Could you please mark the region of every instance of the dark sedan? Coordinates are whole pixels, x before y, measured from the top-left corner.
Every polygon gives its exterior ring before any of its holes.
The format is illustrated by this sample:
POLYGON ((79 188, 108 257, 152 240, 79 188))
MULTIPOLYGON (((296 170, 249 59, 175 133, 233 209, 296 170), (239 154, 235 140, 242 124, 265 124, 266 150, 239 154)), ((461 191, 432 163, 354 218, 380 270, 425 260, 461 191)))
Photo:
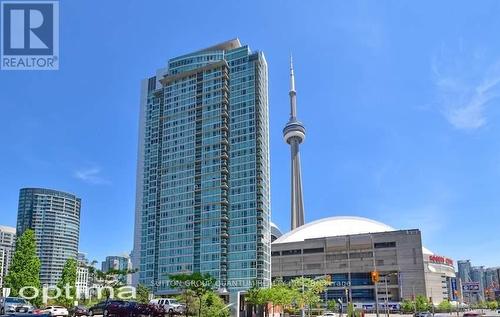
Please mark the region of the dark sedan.
POLYGON ((87 316, 89 315, 89 310, 84 306, 76 306, 69 310, 69 315, 74 317, 87 316))
POLYGON ((110 315, 117 315, 119 312, 119 306, 124 304, 126 302, 122 300, 109 300, 98 303, 90 308, 89 308, 88 312, 88 316, 101 315, 105 317, 109 316, 110 315))

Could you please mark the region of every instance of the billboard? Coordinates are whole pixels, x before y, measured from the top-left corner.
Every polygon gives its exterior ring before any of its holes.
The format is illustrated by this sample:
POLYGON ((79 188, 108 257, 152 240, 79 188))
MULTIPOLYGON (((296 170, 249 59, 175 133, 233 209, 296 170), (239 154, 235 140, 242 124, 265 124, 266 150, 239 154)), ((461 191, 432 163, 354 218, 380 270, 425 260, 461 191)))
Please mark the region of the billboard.
POLYGON ((463 283, 463 289, 464 293, 479 293, 480 291, 480 283, 478 282, 467 282, 463 283))

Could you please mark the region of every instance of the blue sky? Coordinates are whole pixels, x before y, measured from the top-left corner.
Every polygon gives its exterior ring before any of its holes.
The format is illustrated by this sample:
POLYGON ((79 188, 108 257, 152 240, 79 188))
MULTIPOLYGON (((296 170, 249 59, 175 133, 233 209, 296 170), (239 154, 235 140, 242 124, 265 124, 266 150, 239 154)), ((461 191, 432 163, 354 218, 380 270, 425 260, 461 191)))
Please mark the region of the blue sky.
POLYGON ((269 67, 272 188, 272 218, 283 230, 289 228, 289 149, 282 139, 282 129, 288 118, 288 57, 293 51, 298 98, 298 115, 307 127, 307 138, 301 149, 307 221, 335 215, 353 215, 370 217, 398 228, 421 228, 427 248, 455 259, 470 258, 477 265, 500 265, 500 235, 496 232, 500 226, 500 42, 498 38, 500 1, 465 2, 449 1, 228 1, 224 2, 184 1, 64 1, 60 2, 60 70, 47 72, 0 72, 0 224, 15 226, 19 188, 33 186, 54 188, 75 193, 82 198, 82 211, 80 249, 94 259, 130 251, 132 244, 140 80, 166 64, 167 59, 235 37, 255 50, 264 50, 269 67))

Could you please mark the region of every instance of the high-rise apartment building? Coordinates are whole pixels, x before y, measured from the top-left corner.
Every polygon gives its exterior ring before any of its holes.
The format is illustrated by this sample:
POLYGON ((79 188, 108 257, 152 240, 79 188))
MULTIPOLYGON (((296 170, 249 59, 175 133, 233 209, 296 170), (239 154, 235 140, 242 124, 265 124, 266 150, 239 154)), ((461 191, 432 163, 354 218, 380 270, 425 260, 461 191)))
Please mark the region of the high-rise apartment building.
POLYGON ((101 269, 103 272, 107 272, 111 270, 130 270, 131 268, 131 262, 129 257, 127 256, 107 256, 105 260, 105 261, 102 262, 101 269))
POLYGON ((221 293, 227 289, 233 296, 236 291, 248 288, 254 280, 264 284, 270 283, 270 211, 269 128, 267 84, 267 64, 263 52, 255 52, 235 39, 195 52, 170 59, 167 67, 142 83, 137 189, 135 241, 132 255, 134 266, 139 268, 139 279, 142 284, 152 285, 156 294, 175 292, 167 284, 168 275, 184 272, 196 272, 209 273, 218 280, 221 293))
POLYGON ((56 285, 59 280, 66 261, 69 258, 77 259, 79 239, 80 219, 80 210, 81 200, 74 195, 59 191, 49 189, 37 188, 25 188, 20 190, 17 224, 17 231, 19 236, 23 234, 27 229, 33 229, 35 233, 37 248, 37 253, 41 262, 41 267, 40 278, 42 285, 56 285))
MULTIPOLYGON (((108 272, 111 270, 117 270, 124 271, 132 269, 132 265, 131 260, 129 256, 107 256, 105 260, 102 263, 101 270, 104 272, 108 272)), ((120 277, 120 282, 129 285, 132 283, 131 276, 132 275, 128 274, 127 275, 120 277)))
POLYGON ((3 287, 4 279, 7 274, 8 274, 9 268, 15 247, 16 237, 16 229, 12 227, 4 226, 0 226, 0 289, 3 287))
POLYGON ((484 272, 485 276, 485 288, 491 289, 498 288, 499 286, 499 281, 497 272, 498 268, 494 267, 492 268, 486 268, 484 272))
POLYGON ((479 284, 479 296, 480 294, 482 300, 484 300, 485 286, 486 282, 485 277, 485 271, 484 266, 473 266, 471 270, 471 276, 472 282, 480 283, 479 284))
POLYGON ((457 263, 458 271, 458 275, 462 282, 462 284, 465 283, 472 282, 471 272, 472 270, 472 266, 470 260, 458 260, 457 263))

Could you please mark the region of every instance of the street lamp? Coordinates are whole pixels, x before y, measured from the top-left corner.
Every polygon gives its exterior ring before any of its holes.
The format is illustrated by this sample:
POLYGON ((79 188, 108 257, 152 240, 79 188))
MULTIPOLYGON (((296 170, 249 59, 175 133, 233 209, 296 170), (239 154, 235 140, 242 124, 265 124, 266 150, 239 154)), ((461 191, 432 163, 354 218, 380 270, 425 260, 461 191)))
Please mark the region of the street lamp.
MULTIPOLYGON (((377 272, 376 263, 375 253, 375 249, 373 236, 371 233, 370 236, 372 245, 372 249, 373 265, 373 272, 377 272)), ((379 306, 378 291, 378 287, 377 282, 374 282, 375 289, 375 293, 376 311, 376 316, 379 317, 379 306)))
POLYGON ((395 275, 399 275, 398 274, 397 272, 393 272, 385 275, 385 303, 386 313, 387 317, 389 317, 390 313, 388 303, 388 281, 387 283, 388 277, 395 275))

